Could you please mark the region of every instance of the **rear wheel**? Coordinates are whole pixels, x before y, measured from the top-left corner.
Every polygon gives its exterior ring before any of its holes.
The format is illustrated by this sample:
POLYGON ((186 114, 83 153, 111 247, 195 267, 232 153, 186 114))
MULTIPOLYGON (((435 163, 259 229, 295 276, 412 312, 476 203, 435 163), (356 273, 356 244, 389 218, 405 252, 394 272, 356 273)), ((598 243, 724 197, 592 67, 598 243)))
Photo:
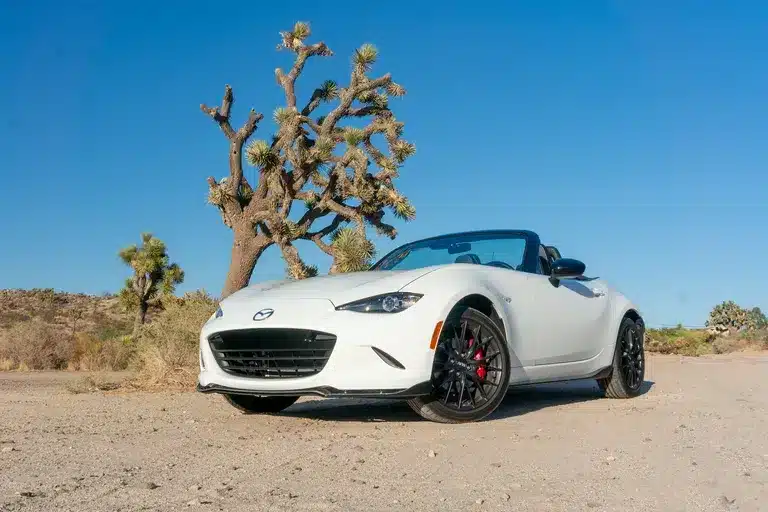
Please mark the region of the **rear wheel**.
POLYGON ((624 318, 620 326, 611 373, 608 377, 598 380, 598 385, 608 398, 629 398, 639 395, 644 378, 645 364, 643 341, 643 332, 642 325, 635 322, 629 318, 624 318))
POLYGON ((230 394, 224 394, 225 399, 233 406, 246 414, 275 413, 282 411, 297 401, 299 396, 282 396, 262 397, 246 395, 230 394))
POLYGON ((412 409, 428 420, 443 423, 460 423, 480 420, 494 411, 506 395, 510 376, 510 361, 504 334, 495 322, 478 310, 467 308, 446 320, 435 353, 432 375, 432 393, 428 396, 415 398, 408 401, 412 409))

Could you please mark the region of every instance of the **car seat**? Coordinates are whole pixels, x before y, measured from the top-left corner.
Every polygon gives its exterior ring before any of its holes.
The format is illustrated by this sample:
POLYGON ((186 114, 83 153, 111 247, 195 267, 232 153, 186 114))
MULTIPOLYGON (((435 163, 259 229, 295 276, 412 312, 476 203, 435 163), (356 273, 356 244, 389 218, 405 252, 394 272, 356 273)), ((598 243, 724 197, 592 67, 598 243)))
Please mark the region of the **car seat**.
POLYGON ((476 254, 472 253, 467 253, 458 256, 455 260, 455 263, 464 263, 477 264, 481 264, 481 260, 476 254))

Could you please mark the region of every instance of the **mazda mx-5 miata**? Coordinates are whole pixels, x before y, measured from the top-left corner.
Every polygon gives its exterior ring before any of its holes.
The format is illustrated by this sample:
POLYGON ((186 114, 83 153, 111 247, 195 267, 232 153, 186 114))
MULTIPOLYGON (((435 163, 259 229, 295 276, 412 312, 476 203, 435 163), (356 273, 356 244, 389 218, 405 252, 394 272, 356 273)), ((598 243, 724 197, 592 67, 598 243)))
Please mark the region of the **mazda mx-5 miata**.
POLYGON ((584 277, 585 265, 576 259, 562 258, 557 248, 541 244, 538 234, 525 230, 493 230, 444 235, 408 243, 390 252, 367 271, 253 284, 225 298, 201 331, 198 391, 223 394, 232 405, 247 413, 276 413, 292 405, 300 396, 404 398, 417 413, 431 421, 455 423, 479 420, 497 409, 510 386, 579 379, 595 379, 606 397, 627 398, 639 395, 644 376, 644 322, 638 310, 627 298, 600 279, 584 277))

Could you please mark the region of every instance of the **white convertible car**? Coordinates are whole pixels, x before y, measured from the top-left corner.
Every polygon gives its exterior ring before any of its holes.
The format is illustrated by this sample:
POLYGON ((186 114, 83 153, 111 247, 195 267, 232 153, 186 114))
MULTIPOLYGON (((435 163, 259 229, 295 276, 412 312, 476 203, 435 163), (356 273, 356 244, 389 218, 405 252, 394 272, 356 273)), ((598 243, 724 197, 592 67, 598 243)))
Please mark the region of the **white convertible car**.
POLYGON ((584 277, 585 265, 579 261, 562 257, 555 247, 543 245, 536 233, 525 230, 493 230, 444 235, 409 243, 387 254, 368 271, 254 284, 227 297, 202 329, 200 339, 200 371, 197 391, 223 394, 232 405, 247 413, 274 413, 291 406, 300 396, 404 398, 419 415, 433 421, 455 423, 479 420, 494 411, 501 403, 509 386, 577 379, 595 379, 607 397, 626 398, 639 394, 644 377, 644 323, 638 310, 626 297, 599 279, 584 277))

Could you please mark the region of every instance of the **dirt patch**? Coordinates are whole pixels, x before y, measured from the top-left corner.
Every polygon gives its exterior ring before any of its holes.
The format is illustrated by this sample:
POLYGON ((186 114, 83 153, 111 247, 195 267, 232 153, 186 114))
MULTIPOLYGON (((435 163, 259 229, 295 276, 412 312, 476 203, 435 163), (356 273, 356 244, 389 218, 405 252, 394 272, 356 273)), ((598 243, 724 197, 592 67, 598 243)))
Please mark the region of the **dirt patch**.
POLYGON ((602 399, 591 381, 528 387, 511 390, 498 412, 485 422, 450 427, 420 420, 403 402, 303 399, 279 416, 247 416, 234 411, 221 397, 187 392, 108 392, 70 393, 66 385, 84 375, 65 372, 0 373, 0 511, 204 510, 483 510, 560 511, 583 510, 694 510, 698 511, 759 510, 768 502, 768 396, 765 392, 768 355, 732 355, 703 357, 649 356, 645 395, 629 401, 602 399))

